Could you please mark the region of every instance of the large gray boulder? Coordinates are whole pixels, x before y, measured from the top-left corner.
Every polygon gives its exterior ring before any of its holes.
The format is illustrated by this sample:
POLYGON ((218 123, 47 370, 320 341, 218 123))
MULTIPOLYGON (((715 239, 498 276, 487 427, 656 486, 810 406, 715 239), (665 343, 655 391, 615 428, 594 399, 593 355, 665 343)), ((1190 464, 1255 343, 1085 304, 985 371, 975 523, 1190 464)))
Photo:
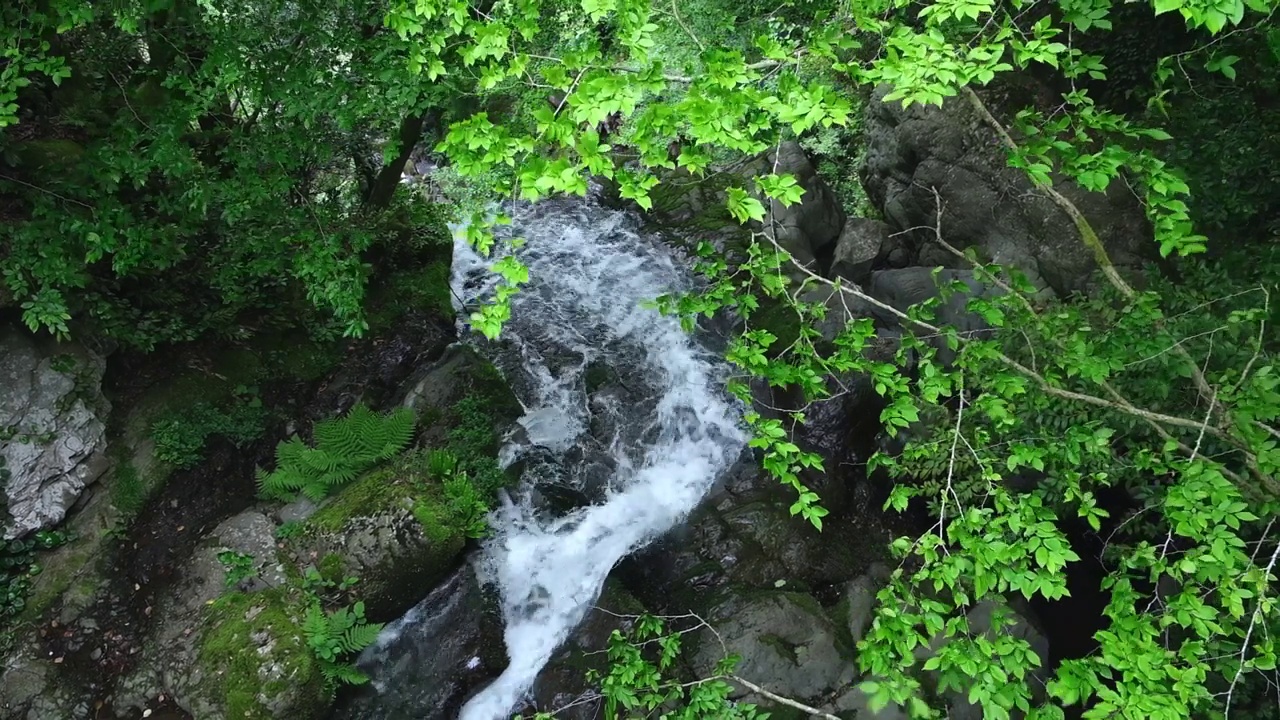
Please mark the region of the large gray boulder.
POLYGON ((154 612, 156 626, 135 668, 119 680, 116 695, 117 708, 141 708, 157 694, 169 694, 195 717, 216 720, 233 716, 233 705, 246 705, 232 696, 230 687, 253 692, 252 708, 274 718, 306 717, 327 702, 300 629, 305 606, 297 594, 288 592, 289 580, 276 552, 275 524, 262 513, 249 509, 222 522, 207 535, 154 612), (246 592, 230 596, 238 602, 220 607, 213 603, 228 592, 227 569, 218 555, 226 550, 249 557, 253 575, 234 588, 246 592), (241 634, 243 643, 234 654, 227 654, 226 637, 214 640, 220 634, 241 634))
MULTIPOLYGON (((835 695, 856 678, 856 669, 847 655, 849 649, 837 642, 837 629, 811 596, 795 593, 766 591, 747 598, 731 600, 729 605, 717 609, 717 615, 729 615, 719 623, 716 630, 704 629, 699 636, 694 664, 701 676, 710 675, 721 658, 735 654, 741 658, 734 672, 739 676, 784 697, 807 702, 821 702, 835 695)), ((765 703, 763 699, 751 697, 744 688, 739 696, 746 696, 748 702, 765 703)))
POLYGON ((799 144, 788 140, 766 155, 762 166, 752 168, 762 174, 791 174, 805 191, 800 202, 787 206, 775 200, 767 199, 767 213, 764 223, 764 232, 792 255, 797 262, 817 272, 817 258, 827 254, 835 245, 845 225, 846 215, 839 199, 818 173, 799 144))
MULTIPOLYGON (((971 299, 995 297, 1002 293, 1000 289, 980 280, 973 271, 939 268, 910 267, 872 272, 865 288, 866 295, 904 314, 913 306, 942 295, 943 288, 948 289, 949 295, 934 309, 931 325, 953 327, 961 337, 979 338, 990 332, 990 326, 982 317, 967 307, 971 299), (962 284, 963 289, 951 290, 956 283, 962 284)), ((894 328, 903 324, 898 316, 881 307, 866 303, 860 309, 884 324, 894 328)), ((931 337, 930 341, 937 350, 938 360, 945 365, 953 363, 956 353, 948 346, 944 337, 931 337)))
POLYGON ((830 272, 831 276, 840 278, 859 285, 864 284, 873 269, 883 265, 898 267, 905 263, 907 253, 896 240, 892 227, 881 221, 868 218, 848 218, 836 244, 830 272))
POLYGON ((87 486, 97 480, 107 469, 104 417, 110 408, 100 389, 105 360, 78 344, 42 340, 17 327, 0 325, 0 458, 7 473, 2 473, 4 500, 12 520, 5 524, 4 537, 10 539, 59 524, 87 486))
MULTIPOLYGON (((1089 289, 1096 264, 1090 251, 1084 246, 1071 219, 1046 194, 1035 189, 1023 171, 1009 167, 1006 153, 994 132, 963 98, 949 98, 942 107, 914 105, 904 110, 899 102, 882 102, 889 88, 881 88, 874 92, 866 111, 866 155, 860 174, 869 197, 895 229, 926 228, 915 233, 916 248, 929 247, 937 221, 939 198, 942 204, 942 235, 955 247, 979 246, 994 262, 1019 267, 1033 283, 1062 295, 1089 289)), ((1089 221, 1120 270, 1140 268, 1152 255, 1155 243, 1139 202, 1125 184, 1114 182, 1106 193, 1090 192, 1061 177, 1054 177, 1054 187, 1075 204, 1089 221)), ((919 264, 936 263, 958 266, 962 262, 932 244, 934 251, 916 259, 919 264)))
MULTIPOLYGON (((1048 679, 1049 656, 1049 642, 1030 620, 1031 610, 1022 603, 1006 604, 984 599, 966 614, 969 636, 974 637, 983 636, 992 641, 998 636, 1010 636, 1027 643, 1031 651, 1038 656, 1040 664, 1026 681, 1033 691, 1032 698, 1034 702, 1042 701, 1044 684, 1048 679)), ((958 720, 983 720, 982 706, 968 702, 967 689, 956 689, 952 688, 942 694, 948 706, 948 717, 958 720)), ((929 644, 916 649, 916 658, 921 664, 941 650, 947 642, 940 633, 932 638, 929 644)), ((936 671, 925 671, 925 675, 931 684, 937 685, 941 674, 936 671)), ((1015 718, 1025 717, 1023 713, 1016 710, 1011 714, 1015 718)))

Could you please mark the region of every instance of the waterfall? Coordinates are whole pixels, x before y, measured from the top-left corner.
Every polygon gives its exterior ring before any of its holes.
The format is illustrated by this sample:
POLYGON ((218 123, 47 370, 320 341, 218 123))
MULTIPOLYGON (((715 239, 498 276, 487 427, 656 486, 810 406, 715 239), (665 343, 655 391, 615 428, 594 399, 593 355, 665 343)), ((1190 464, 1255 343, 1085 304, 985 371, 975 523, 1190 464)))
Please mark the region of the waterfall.
MULTIPOLYGON (((491 517, 492 532, 475 564, 481 581, 499 591, 509 666, 462 709, 460 720, 505 720, 521 703, 539 673, 597 600, 608 574, 622 558, 676 525, 693 509, 741 451, 746 439, 740 427, 740 407, 723 392, 724 362, 681 329, 679 322, 643 305, 661 294, 690 288, 694 282, 685 260, 660 240, 639 231, 636 217, 583 200, 558 200, 515 208, 506 235, 527 240, 515 253, 530 269, 531 281, 513 301, 512 317, 499 341, 481 347, 507 375, 525 407, 520 430, 503 455, 512 460, 535 453, 558 458, 549 471, 526 472, 523 485, 491 517), (540 501, 539 485, 550 482, 595 492, 593 503, 552 513, 540 501), (588 368, 603 366, 626 388, 625 399, 587 391, 588 368), (585 464, 608 467, 603 487, 588 489, 585 464)), ((484 299, 496 283, 486 261, 460 240, 455 247, 453 283, 456 296, 468 304, 484 299)))

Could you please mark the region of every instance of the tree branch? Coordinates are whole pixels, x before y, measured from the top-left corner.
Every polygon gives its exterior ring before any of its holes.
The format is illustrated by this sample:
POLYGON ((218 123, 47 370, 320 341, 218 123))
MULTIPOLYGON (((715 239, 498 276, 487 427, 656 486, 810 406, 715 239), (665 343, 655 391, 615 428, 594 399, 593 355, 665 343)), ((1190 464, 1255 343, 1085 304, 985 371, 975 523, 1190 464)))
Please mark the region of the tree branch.
POLYGON ((841 720, 839 717, 791 699, 775 694, 756 684, 731 674, 725 678, 740 684, 748 689, 773 701, 801 711, 824 720, 841 720))

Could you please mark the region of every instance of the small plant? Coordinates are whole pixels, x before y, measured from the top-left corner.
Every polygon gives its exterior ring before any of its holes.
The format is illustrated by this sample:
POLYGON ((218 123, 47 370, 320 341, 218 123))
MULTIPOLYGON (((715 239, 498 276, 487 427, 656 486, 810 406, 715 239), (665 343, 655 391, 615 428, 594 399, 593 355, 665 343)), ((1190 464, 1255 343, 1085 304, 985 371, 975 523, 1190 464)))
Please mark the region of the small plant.
POLYGON ((445 478, 442 483, 448 510, 458 522, 466 536, 472 538, 484 538, 489 530, 486 518, 489 510, 475 485, 464 472, 458 472, 445 478))
POLYGON ((428 452, 426 466, 428 474, 434 478, 446 478, 452 475, 458 467, 459 462, 457 456, 448 450, 438 449, 433 449, 428 452))
POLYGON ((112 501, 114 505, 124 518, 132 518, 141 510, 147 499, 147 490, 134 466, 126 461, 122 461, 117 466, 114 473, 114 479, 110 489, 112 501))
POLYGON ((305 528, 304 523, 297 521, 288 521, 277 527, 275 531, 275 538, 283 540, 300 536, 304 532, 305 528))
POLYGON ((319 662, 328 689, 332 692, 341 684, 359 685, 367 683, 369 678, 352 664, 349 658, 375 642, 383 627, 382 623, 370 623, 366 621, 363 601, 326 613, 317 599, 308 606, 303 626, 308 645, 319 662))
MULTIPOLYGON (((4 624, 22 612, 26 607, 26 599, 34 579, 43 570, 35 560, 35 551, 40 550, 49 550, 66 543, 70 539, 67 534, 57 531, 39 531, 26 538, 12 540, 0 546, 0 625, 4 624)), ((2 461, 0 457, 0 470, 3 470, 2 461)))
POLYGON ((231 550, 225 550, 218 553, 217 558, 224 568, 225 574, 225 583, 227 588, 234 588, 244 581, 257 575, 255 558, 251 555, 231 550))
POLYGON ((371 467, 396 455, 409 443, 414 433, 415 416, 409 408, 400 408, 385 414, 376 413, 359 403, 346 416, 317 423, 314 430, 315 447, 309 447, 296 435, 278 445, 276 453, 277 467, 270 473, 258 470, 259 491, 265 498, 289 501, 299 493, 313 500, 320 501, 371 467))
POLYGON ((335 580, 313 566, 308 566, 303 574, 302 583, 304 590, 313 597, 319 598, 321 593, 335 590, 343 594, 359 583, 359 578, 354 576, 346 576, 339 580, 335 580))

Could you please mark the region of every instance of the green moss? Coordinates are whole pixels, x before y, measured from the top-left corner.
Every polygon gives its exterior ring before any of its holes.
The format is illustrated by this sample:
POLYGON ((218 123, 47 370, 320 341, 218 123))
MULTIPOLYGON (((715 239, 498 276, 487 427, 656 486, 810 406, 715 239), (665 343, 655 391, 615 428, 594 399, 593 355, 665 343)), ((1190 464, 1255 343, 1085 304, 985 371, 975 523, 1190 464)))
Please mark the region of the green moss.
POLYGON ((24 622, 34 622, 59 599, 86 600, 96 592, 101 578, 97 568, 101 546, 98 538, 79 537, 45 555, 37 556, 37 560, 43 568, 43 572, 34 580, 20 619, 24 622))
POLYGON ((372 471, 346 486, 329 500, 306 521, 309 527, 330 532, 340 532, 351 518, 372 516, 397 506, 412 503, 413 489, 408 478, 402 477, 394 467, 383 467, 372 471))
POLYGON ((334 582, 341 582, 345 576, 345 564, 343 558, 339 555, 335 553, 329 553, 324 556, 318 565, 317 569, 321 576, 326 580, 334 582))
POLYGON ((761 644, 772 649, 781 657, 785 658, 793 664, 799 665, 799 659, 796 653, 795 646, 779 636, 769 633, 765 633, 758 636, 758 639, 761 644))
POLYGON ((301 631, 301 609, 305 604, 299 593, 291 588, 278 588, 251 594, 233 593, 218 599, 208 610, 199 647, 199 661, 206 680, 201 692, 226 709, 225 717, 270 720, 274 717, 264 706, 262 699, 293 695, 288 705, 298 718, 321 717, 329 704, 320 669, 301 631))
POLYGON ((441 261, 399 271, 390 275, 371 292, 368 322, 374 330, 392 327, 396 321, 412 311, 423 311, 443 317, 453 317, 452 294, 449 283, 451 270, 448 262, 441 261))
POLYGON ((110 481, 110 490, 112 502, 122 515, 126 518, 131 518, 139 512, 145 503, 149 493, 136 468, 129 461, 122 461, 116 466, 113 476, 110 481))
POLYGON ((293 380, 308 382, 321 379, 337 366, 342 356, 341 343, 336 341, 321 342, 304 332, 290 331, 278 333, 265 333, 255 338, 252 344, 262 358, 265 377, 270 379, 293 380))

